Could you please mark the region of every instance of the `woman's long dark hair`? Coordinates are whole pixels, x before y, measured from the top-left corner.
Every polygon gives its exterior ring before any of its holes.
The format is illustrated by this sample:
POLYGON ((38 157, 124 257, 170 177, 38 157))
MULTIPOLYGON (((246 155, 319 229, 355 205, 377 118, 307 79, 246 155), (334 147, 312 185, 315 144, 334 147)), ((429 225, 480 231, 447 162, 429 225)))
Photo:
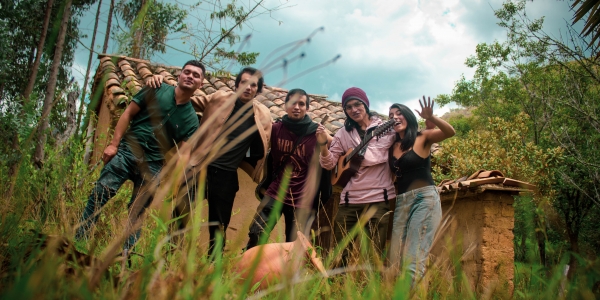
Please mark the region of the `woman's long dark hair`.
MULTIPOLYGON (((345 107, 343 107, 344 112, 346 116, 346 119, 344 123, 344 127, 346 131, 350 132, 354 127, 358 130, 362 129, 361 128, 359 124, 355 121, 351 119, 349 115, 347 113, 345 107)), ((370 112, 369 108, 361 101, 360 102, 362 103, 369 118, 370 119, 374 114, 370 112)))
POLYGON ((410 149, 414 144, 417 136, 421 134, 418 130, 418 122, 416 117, 412 110, 406 106, 402 104, 394 103, 389 109, 397 108, 407 121, 407 125, 403 139, 402 140, 397 132, 396 135, 396 141, 400 141, 400 147, 402 151, 406 151, 410 149))

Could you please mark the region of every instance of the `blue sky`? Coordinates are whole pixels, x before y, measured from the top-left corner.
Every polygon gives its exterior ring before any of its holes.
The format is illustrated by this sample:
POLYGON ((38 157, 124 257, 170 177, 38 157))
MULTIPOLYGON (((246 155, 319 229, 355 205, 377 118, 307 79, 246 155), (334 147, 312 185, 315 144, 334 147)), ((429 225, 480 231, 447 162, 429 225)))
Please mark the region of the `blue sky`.
MULTIPOLYGON (((381 113, 386 113, 389 106, 396 102, 419 108, 418 98, 424 95, 434 96, 450 93, 462 74, 469 79, 474 71, 464 65, 465 59, 473 54, 478 43, 505 40, 505 31, 497 23, 493 10, 501 7, 503 1, 453 0, 410 1, 378 0, 367 1, 349 0, 267 0, 265 6, 269 8, 283 4, 286 8, 255 18, 239 32, 241 36, 252 34, 249 42, 242 50, 260 52, 256 67, 260 67, 274 58, 267 55, 281 45, 306 38, 318 28, 323 27, 309 42, 299 46, 295 53, 305 53, 305 57, 289 64, 285 73, 280 69, 267 73, 265 77, 266 84, 289 89, 299 87, 312 94, 328 95, 330 100, 339 101, 345 89, 354 86, 363 88, 371 101, 371 108, 381 113), (342 56, 336 61, 285 84, 281 82, 312 67, 328 61, 338 55, 342 56)), ((569 8, 571 1, 537 0, 527 3, 527 13, 530 18, 545 17, 545 31, 557 37, 574 15, 569 8)), ((182 65, 190 56, 169 50, 166 54, 157 55, 152 61, 168 65, 182 65)), ((76 53, 73 74, 82 83, 89 52, 80 46, 76 53)), ((91 36, 95 7, 82 20, 80 26, 81 31, 91 36)), ((189 47, 175 40, 172 45, 189 52, 189 47)), ((441 115, 453 105, 442 108, 436 107, 435 113, 441 115)), ((96 43, 101 44, 104 38, 103 32, 99 32, 96 43)), ((108 3, 104 3, 101 15, 107 16, 108 3)), ((117 47, 111 46, 108 52, 115 53, 117 47)), ((94 58, 92 73, 98 65, 94 58)), ((99 27, 103 31, 106 25, 101 23, 99 27)), ((89 45, 91 39, 83 42, 89 45)))

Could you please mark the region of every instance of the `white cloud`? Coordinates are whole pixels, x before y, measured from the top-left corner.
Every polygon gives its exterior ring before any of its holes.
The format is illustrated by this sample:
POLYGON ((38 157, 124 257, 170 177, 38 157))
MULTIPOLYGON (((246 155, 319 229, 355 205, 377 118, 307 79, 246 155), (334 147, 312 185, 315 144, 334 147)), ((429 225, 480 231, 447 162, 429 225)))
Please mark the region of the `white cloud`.
MULTIPOLYGON (((493 10, 501 8, 503 0, 430 0, 408 1, 384 0, 268 0, 264 6, 271 7, 282 4, 292 7, 254 18, 249 26, 244 26, 241 36, 252 33, 250 45, 242 50, 261 52, 257 66, 264 62, 271 51, 284 44, 305 38, 318 27, 324 26, 325 30, 314 36, 311 42, 300 47, 296 53, 305 52, 307 57, 289 64, 287 71, 288 78, 314 66, 330 60, 339 53, 343 56, 335 63, 309 73, 282 86, 286 88, 300 87, 306 89, 309 93, 329 95, 329 99, 338 101, 345 88, 356 86, 363 88, 369 96, 372 108, 381 113, 386 113, 389 105, 397 102, 406 104, 412 108, 419 108, 417 99, 424 94, 433 97, 439 94, 451 93, 455 83, 463 73, 468 79, 474 71, 464 66, 465 59, 473 54, 478 43, 502 40, 505 36, 504 30, 498 26, 493 10)), ((548 28, 553 32, 573 15, 568 9, 569 1, 536 1, 527 3, 529 15, 535 18, 545 15, 548 28)), ((190 58, 177 52, 169 52, 154 61, 172 65, 180 65, 190 58)), ((283 79, 282 69, 268 73, 266 83, 274 86, 283 79)), ((76 60, 81 65, 74 65, 75 69, 81 70, 89 52, 78 50, 76 60)), ((435 110, 437 114, 441 114, 450 107, 435 110)))

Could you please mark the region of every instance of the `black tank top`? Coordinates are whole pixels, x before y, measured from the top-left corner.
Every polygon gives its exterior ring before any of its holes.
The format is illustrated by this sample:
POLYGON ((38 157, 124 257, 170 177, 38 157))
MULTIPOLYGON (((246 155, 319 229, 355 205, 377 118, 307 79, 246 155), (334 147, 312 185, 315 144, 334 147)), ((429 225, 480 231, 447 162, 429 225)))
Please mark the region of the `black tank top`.
POLYGON ((420 157, 412 148, 397 160, 391 153, 389 161, 391 169, 396 176, 396 183, 397 193, 401 194, 411 190, 431 185, 435 185, 431 175, 431 164, 430 155, 425 158, 420 157))

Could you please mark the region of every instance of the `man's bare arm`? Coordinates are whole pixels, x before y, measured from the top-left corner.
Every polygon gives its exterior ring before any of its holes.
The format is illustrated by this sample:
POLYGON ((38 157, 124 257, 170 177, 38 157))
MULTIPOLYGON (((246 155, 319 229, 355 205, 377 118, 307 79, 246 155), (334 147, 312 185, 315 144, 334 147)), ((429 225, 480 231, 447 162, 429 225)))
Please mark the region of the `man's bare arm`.
POLYGON ((132 101, 125 110, 119 119, 114 132, 113 138, 111 142, 104 151, 102 158, 105 164, 109 162, 116 154, 120 141, 128 127, 130 122, 133 118, 141 110, 138 104, 132 101))

